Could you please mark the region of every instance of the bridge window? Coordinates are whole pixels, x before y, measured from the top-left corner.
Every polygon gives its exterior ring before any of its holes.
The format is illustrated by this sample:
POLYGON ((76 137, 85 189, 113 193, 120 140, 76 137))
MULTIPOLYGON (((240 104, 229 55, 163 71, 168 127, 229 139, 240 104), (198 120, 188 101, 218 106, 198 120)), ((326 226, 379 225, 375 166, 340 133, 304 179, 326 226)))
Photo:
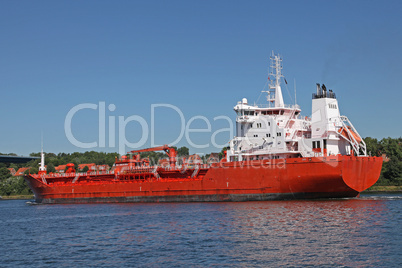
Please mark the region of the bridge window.
POLYGON ((313 141, 313 149, 317 148, 321 148, 320 143, 320 141, 313 141))
MULTIPOLYGON (((317 148, 321 148, 320 141, 313 141, 313 145, 312 143, 313 147, 313 149, 317 148)), ((325 141, 325 145, 326 147, 326 143, 325 141)))

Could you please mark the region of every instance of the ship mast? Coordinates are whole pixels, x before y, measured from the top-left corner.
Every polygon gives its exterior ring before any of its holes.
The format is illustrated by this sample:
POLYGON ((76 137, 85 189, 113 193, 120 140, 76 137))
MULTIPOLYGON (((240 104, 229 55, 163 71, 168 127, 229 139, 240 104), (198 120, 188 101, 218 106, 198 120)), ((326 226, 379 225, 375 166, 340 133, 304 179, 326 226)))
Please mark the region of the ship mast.
POLYGON ((42 135, 41 156, 41 161, 39 169, 39 174, 44 174, 42 173, 46 174, 45 159, 44 153, 43 150, 43 135, 42 135))
POLYGON ((270 91, 268 93, 267 99, 271 104, 273 101, 275 109, 276 108, 282 108, 284 107, 284 103, 280 84, 281 83, 281 79, 283 76, 281 72, 282 68, 283 68, 282 63, 282 59, 281 59, 279 54, 275 55, 273 51, 272 50, 272 54, 270 57, 271 62, 270 69, 269 77, 270 82, 269 87, 270 91), (270 77, 271 77, 273 78, 271 80, 270 77))

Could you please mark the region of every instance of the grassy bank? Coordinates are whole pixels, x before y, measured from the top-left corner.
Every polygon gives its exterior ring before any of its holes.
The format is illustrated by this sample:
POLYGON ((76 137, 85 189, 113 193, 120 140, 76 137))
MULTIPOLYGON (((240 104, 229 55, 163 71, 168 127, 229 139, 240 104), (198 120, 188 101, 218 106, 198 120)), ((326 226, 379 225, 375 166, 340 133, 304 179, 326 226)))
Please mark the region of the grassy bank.
POLYGON ((23 200, 28 199, 34 199, 34 196, 32 195, 11 195, 9 196, 1 196, 1 199, 6 200, 15 200, 19 199, 23 200))
POLYGON ((402 192, 402 186, 373 186, 371 187, 365 191, 364 191, 365 193, 374 192, 402 192))

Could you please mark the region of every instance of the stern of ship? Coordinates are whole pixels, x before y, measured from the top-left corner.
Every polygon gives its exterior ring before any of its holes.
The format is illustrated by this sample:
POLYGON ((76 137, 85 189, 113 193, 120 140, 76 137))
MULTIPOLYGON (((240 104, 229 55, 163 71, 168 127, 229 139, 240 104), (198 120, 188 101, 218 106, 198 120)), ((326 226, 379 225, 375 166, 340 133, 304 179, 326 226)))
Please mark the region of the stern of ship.
POLYGON ((345 184, 349 187, 356 191, 361 192, 369 188, 375 184, 379 178, 381 171, 383 160, 381 157, 364 157, 346 156, 342 156, 342 178, 345 184))

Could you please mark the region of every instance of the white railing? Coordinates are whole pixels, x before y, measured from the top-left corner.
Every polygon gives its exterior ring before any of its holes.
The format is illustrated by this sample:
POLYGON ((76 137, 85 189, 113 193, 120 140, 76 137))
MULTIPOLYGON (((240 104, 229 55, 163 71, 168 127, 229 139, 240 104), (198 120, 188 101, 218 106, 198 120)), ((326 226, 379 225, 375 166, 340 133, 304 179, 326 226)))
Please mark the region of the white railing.
POLYGON ((338 134, 350 143, 357 156, 361 155, 360 153, 360 149, 362 150, 363 154, 363 156, 367 156, 366 145, 364 141, 352 124, 346 116, 340 116, 342 126, 339 130, 338 134), (353 133, 355 134, 359 137, 361 141, 359 143, 355 138, 353 134, 353 133), (343 130, 345 130, 347 134, 348 137, 342 134, 343 130), (351 128, 353 132, 352 134, 351 130, 348 128, 350 127, 351 128))
POLYGON ((269 108, 276 109, 287 108, 296 109, 300 109, 300 106, 296 104, 297 105, 289 104, 284 104, 284 106, 282 107, 274 107, 273 105, 267 104, 255 104, 254 106, 258 107, 259 108, 269 108))

